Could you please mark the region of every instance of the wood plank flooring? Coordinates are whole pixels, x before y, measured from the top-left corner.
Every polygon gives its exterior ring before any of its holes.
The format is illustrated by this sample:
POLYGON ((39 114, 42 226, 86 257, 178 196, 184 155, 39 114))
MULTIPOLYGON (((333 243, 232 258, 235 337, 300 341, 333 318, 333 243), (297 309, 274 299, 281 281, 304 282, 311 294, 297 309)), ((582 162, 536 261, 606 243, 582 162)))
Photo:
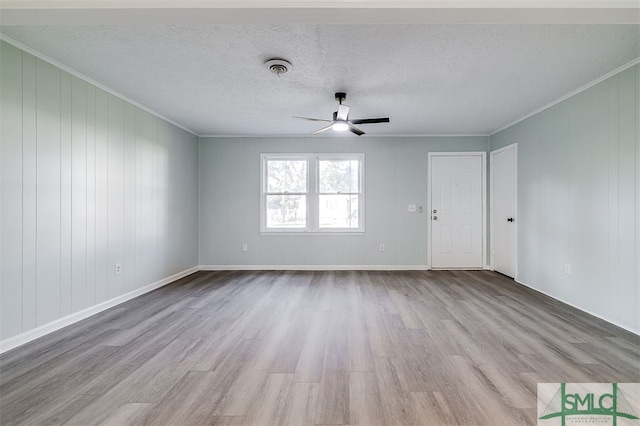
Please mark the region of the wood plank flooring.
POLYGON ((499 274, 483 271, 368 272, 199 272, 0 356, 0 424, 149 425, 499 425, 536 424, 536 387, 538 382, 640 382, 640 337, 519 285, 499 274))

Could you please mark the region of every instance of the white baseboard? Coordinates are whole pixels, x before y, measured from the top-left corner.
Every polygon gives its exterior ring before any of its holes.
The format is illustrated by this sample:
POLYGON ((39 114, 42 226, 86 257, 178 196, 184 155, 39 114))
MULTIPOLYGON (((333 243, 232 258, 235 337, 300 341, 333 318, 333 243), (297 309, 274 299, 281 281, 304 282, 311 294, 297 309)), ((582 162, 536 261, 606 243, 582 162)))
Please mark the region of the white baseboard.
MULTIPOLYGON (((200 265, 185 270, 125 294, 93 306, 7 339, 0 341, 0 354, 23 345, 29 342, 115 306, 166 285, 186 276, 199 271, 258 271, 262 270, 271 271, 289 270, 294 271, 399 271, 419 271, 431 269, 426 265, 200 265)), ((605 321, 640 336, 640 325, 620 323, 589 311, 538 289, 515 278, 515 282, 605 321)))
POLYGON ((105 310, 161 287, 195 272, 199 271, 199 267, 195 266, 130 292, 90 307, 38 327, 7 339, 0 341, 0 354, 15 348, 67 326, 73 324, 105 310))
POLYGON ((597 318, 621 328, 634 334, 640 335, 640 324, 625 324, 605 317, 599 314, 594 313, 579 306, 574 305, 574 304, 564 300, 521 281, 517 278, 513 280, 519 284, 545 295, 553 299, 563 303, 597 318))
POLYGON ((261 271, 259 270, 272 271, 288 270, 295 271, 347 271, 351 270, 356 271, 408 271, 429 270, 428 266, 424 265, 200 265, 200 270, 205 271, 261 271))

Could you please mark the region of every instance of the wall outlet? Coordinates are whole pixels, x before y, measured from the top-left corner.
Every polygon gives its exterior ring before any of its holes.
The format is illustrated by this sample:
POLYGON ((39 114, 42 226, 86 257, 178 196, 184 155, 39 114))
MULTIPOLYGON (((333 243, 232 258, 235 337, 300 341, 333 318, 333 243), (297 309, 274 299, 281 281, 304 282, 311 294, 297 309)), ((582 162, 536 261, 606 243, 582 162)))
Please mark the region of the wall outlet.
POLYGON ((408 211, 414 213, 417 211, 417 206, 412 204, 411 203, 408 207, 408 211))
POLYGON ((385 251, 385 247, 384 244, 380 244, 379 246, 379 250, 380 252, 384 252, 385 251))
POLYGON ((571 265, 569 264, 565 264, 564 269, 565 274, 569 274, 570 276, 571 272, 571 265))
POLYGON ((248 246, 247 244, 243 244, 242 246, 242 250, 243 252, 247 252, 248 250, 248 246))
POLYGON ((120 263, 116 263, 114 266, 114 272, 117 276, 118 275, 122 273, 122 265, 120 263))

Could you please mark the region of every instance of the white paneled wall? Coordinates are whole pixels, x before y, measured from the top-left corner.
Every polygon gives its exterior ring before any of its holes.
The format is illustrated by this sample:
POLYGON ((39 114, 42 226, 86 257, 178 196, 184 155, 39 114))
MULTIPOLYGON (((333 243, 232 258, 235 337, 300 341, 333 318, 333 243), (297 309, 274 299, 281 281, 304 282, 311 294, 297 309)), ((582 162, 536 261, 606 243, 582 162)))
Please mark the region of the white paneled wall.
POLYGON ((196 137, 125 101, 15 47, 1 41, 1 179, 1 234, 0 339, 5 340, 138 290, 198 265, 198 141, 196 137), (122 264, 123 274, 116 275, 113 268, 116 263, 122 264))
POLYGON ((490 140, 492 150, 518 142, 518 280, 554 297, 639 333, 640 329, 640 178, 640 66, 636 65, 522 122, 492 136, 490 140), (565 274, 565 264, 571 265, 571 274, 565 274))

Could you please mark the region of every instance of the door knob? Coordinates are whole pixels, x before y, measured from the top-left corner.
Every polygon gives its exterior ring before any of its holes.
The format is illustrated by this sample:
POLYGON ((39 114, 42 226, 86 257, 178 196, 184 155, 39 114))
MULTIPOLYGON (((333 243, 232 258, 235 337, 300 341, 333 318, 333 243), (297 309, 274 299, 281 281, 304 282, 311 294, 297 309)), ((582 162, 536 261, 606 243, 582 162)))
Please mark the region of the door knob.
POLYGON ((510 222, 514 222, 514 218, 508 218, 507 221, 510 222))
POLYGON ((434 221, 437 220, 437 216, 433 216, 433 219, 434 221))

